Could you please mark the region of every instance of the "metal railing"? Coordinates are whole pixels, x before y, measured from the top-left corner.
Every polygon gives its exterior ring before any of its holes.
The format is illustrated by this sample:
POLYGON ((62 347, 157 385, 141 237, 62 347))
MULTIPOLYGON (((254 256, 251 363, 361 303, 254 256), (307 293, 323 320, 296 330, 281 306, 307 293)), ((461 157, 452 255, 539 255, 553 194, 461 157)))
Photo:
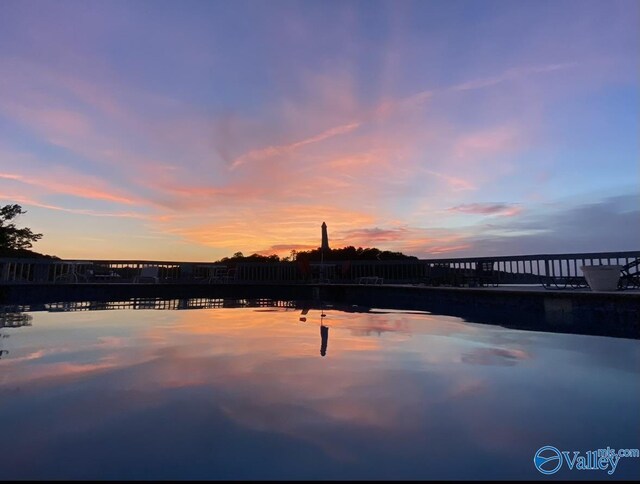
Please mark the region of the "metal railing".
POLYGON ((280 283, 335 282, 351 283, 374 277, 386 283, 422 283, 436 285, 473 285, 498 284, 511 285, 534 284, 552 285, 574 283, 581 284, 584 279, 580 266, 618 264, 624 266, 640 259, 640 251, 557 254, 544 254, 509 256, 430 259, 414 259, 394 261, 327 261, 320 263, 305 264, 298 262, 218 264, 199 262, 122 260, 69 260, 47 259, 0 259, 0 284, 43 283, 131 283, 142 279, 145 268, 154 268, 157 282, 172 283, 247 283, 251 282, 280 283))

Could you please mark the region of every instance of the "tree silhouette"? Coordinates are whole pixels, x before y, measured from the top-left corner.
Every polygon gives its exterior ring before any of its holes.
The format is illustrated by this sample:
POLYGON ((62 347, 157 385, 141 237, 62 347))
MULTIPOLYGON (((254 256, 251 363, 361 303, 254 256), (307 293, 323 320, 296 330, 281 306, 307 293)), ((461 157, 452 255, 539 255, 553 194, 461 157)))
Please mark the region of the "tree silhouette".
MULTIPOLYGON (((306 264, 320 261, 323 257, 321 248, 317 248, 309 251, 298 251, 292 250, 289 257, 280 258, 278 255, 274 254, 268 256, 255 253, 245 257, 242 252, 235 252, 232 257, 224 257, 216 261, 216 263, 226 264, 232 268, 239 263, 264 263, 287 262, 297 262, 300 264, 306 264)), ((367 248, 348 246, 348 247, 332 249, 324 252, 324 261, 371 260, 385 260, 392 261, 413 259, 418 260, 416 256, 409 256, 402 253, 377 249, 379 248, 367 248)))
MULTIPOLYGON (((417 257, 406 255, 400 252, 384 251, 377 248, 366 248, 349 246, 344 248, 332 249, 329 251, 325 251, 324 260, 336 261, 357 260, 398 260, 417 259, 417 257)), ((322 259, 321 248, 306 251, 301 251, 296 254, 296 261, 311 261, 316 262, 322 259)))
POLYGON ((42 238, 43 234, 33 233, 31 229, 27 228, 17 228, 13 220, 19 216, 26 213, 19 204, 7 205, 0 208, 0 249, 5 250, 15 250, 28 249, 32 247, 32 243, 42 238))
POLYGON ((228 265, 230 267, 235 267, 239 263, 272 263, 281 261, 278 255, 275 254, 267 256, 255 253, 248 256, 244 256, 242 252, 235 252, 232 257, 224 257, 214 262, 228 265))

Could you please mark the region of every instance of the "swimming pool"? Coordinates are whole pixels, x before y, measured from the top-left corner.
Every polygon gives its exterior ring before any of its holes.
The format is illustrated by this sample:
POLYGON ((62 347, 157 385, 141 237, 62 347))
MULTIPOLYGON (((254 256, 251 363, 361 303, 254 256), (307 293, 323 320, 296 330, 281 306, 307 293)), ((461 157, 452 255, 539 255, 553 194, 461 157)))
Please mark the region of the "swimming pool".
MULTIPOLYGON (((5 308, 0 340, 0 454, 3 458, 0 478, 197 479, 435 479, 548 478, 534 467, 535 452, 547 444, 572 455, 603 448, 640 448, 640 342, 628 339, 522 331, 466 322, 461 319, 415 311, 392 311, 354 306, 334 307, 329 304, 257 301, 214 302, 206 305, 175 301, 167 306, 152 303, 105 305, 95 312, 90 304, 47 306, 48 311, 27 311, 5 308)), ((640 458, 621 458, 611 476, 604 470, 570 470, 566 460, 555 476, 567 478, 632 478, 640 476, 640 458)))

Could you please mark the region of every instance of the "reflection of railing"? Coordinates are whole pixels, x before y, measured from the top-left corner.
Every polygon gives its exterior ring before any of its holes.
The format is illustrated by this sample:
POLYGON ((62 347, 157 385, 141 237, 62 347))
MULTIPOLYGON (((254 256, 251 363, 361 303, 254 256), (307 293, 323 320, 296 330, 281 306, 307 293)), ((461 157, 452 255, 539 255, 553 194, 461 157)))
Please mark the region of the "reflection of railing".
POLYGON ((0 263, 0 283, 101 283, 156 282, 211 282, 212 276, 212 268, 225 268, 225 266, 200 263, 156 261, 110 260, 97 260, 89 261, 45 259, 19 259, 1 258, 0 263))
POLYGON ((296 302, 287 300, 277 300, 265 298, 259 299, 205 298, 164 299, 158 298, 134 298, 124 301, 69 301, 44 304, 41 310, 52 312, 99 311, 110 310, 121 310, 125 309, 139 310, 143 309, 152 310, 180 310, 203 309, 232 308, 287 308, 296 309, 296 302))
MULTIPOLYGON (((16 328, 26 326, 31 326, 32 316, 19 312, 0 312, 0 328, 16 328)), ((11 309, 15 311, 15 307, 11 309)))
POLYGON ((83 261, 42 259, 0 259, 0 283, 125 283, 135 281, 157 283, 283 283, 330 282, 356 283, 368 277, 386 283, 422 283, 430 285, 473 286, 540 284, 546 287, 584 286, 584 281, 580 265, 619 264, 630 268, 630 273, 622 276, 632 287, 638 279, 635 261, 640 260, 640 251, 616 252, 506 256, 386 261, 331 261, 329 253, 323 264, 295 262, 217 264, 193 262, 114 260, 83 261), (143 279, 148 270, 153 270, 155 277, 143 279))

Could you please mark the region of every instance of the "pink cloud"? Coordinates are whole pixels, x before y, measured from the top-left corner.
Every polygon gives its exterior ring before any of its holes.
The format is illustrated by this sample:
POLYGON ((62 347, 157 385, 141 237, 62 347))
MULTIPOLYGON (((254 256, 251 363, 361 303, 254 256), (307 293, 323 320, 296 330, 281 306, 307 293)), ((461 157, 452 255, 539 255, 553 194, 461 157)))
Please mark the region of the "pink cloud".
POLYGON ((79 174, 66 171, 67 176, 54 169, 50 177, 45 178, 31 177, 16 174, 0 173, 0 179, 6 179, 37 187, 42 191, 52 193, 59 193, 88 199, 101 200, 130 205, 142 202, 132 197, 111 193, 105 183, 92 177, 83 176, 79 174), (62 180, 56 179, 56 176, 60 176, 62 180))
POLYGON ((470 204, 467 204, 455 206, 447 209, 449 211, 465 213, 469 214, 488 215, 513 216, 518 214, 522 211, 521 207, 516 204, 500 203, 474 203, 470 204))
POLYGON ((531 355, 527 352, 525 350, 495 347, 497 348, 475 348, 470 352, 462 356, 462 361, 469 364, 478 365, 503 366, 513 366, 517 364, 521 361, 530 359, 531 355))
POLYGON ((453 148, 453 152, 456 157, 464 159, 474 158, 477 159, 511 151, 519 147, 519 132, 512 126, 504 126, 483 131, 466 134, 458 138, 455 143, 453 148))
POLYGON ((380 228, 377 227, 373 228, 366 228, 343 231, 340 234, 340 240, 349 241, 349 240, 358 241, 358 246, 362 241, 366 241, 367 244, 372 244, 384 242, 403 240, 407 235, 409 229, 406 228, 382 229, 380 228))
POLYGON ((467 180, 462 178, 444 174, 431 170, 422 170, 427 174, 437 178, 445 181, 450 188, 456 191, 460 191, 475 190, 477 185, 467 180))
POLYGON ((171 156, 175 153, 189 157, 190 163, 203 162, 210 157, 211 144, 210 137, 211 122, 176 102, 149 92, 114 84, 107 75, 99 78, 72 76, 68 73, 27 62, 9 60, 0 70, 0 74, 9 80, 10 89, 0 92, 0 109, 45 140, 86 158, 87 164, 105 164, 115 172, 132 172, 152 158, 152 163, 169 165, 171 156), (163 112, 164 116, 147 113, 163 112))
POLYGON ((461 244, 463 245, 440 246, 432 246, 428 248, 428 255, 438 255, 448 253, 456 253, 465 250, 469 249, 473 246, 470 244, 461 244))

